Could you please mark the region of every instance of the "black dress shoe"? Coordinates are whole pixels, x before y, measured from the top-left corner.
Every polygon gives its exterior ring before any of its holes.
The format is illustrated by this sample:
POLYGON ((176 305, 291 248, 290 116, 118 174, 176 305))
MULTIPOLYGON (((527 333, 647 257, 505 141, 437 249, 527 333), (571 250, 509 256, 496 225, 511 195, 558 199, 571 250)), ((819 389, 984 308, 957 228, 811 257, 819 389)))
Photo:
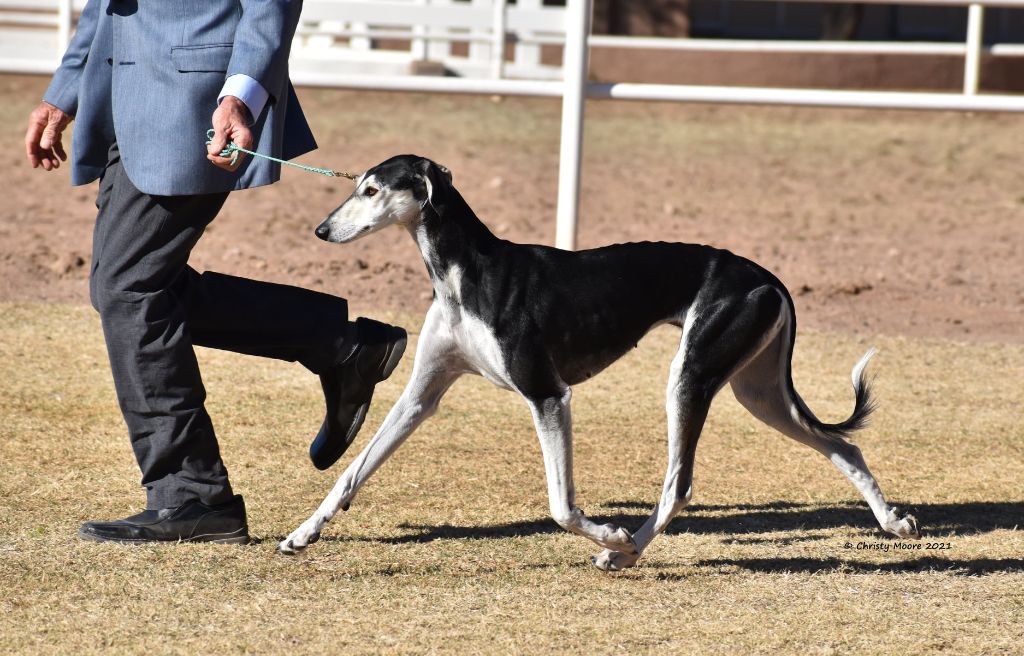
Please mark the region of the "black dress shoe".
POLYGON ((107 522, 87 522, 80 527, 78 534, 81 539, 98 542, 137 543, 166 542, 205 542, 239 544, 245 544, 249 541, 244 500, 237 494, 232 500, 222 504, 209 506, 197 501, 192 501, 175 508, 155 510, 147 510, 124 519, 107 522))
POLYGON ((401 359, 407 344, 406 330, 359 317, 355 323, 358 345, 344 361, 320 375, 327 408, 325 419, 318 434, 310 446, 310 458, 318 469, 325 470, 335 463, 347 449, 361 428, 371 401, 375 385, 389 377, 401 359))

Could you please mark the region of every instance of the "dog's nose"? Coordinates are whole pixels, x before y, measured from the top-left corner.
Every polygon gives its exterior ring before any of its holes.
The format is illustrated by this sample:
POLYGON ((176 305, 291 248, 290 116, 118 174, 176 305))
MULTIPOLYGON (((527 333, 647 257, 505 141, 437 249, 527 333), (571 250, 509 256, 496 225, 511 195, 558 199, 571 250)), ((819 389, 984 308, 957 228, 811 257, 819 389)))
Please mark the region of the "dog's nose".
POLYGON ((327 240, 330 230, 326 223, 321 223, 315 230, 316 236, 322 240, 327 240))

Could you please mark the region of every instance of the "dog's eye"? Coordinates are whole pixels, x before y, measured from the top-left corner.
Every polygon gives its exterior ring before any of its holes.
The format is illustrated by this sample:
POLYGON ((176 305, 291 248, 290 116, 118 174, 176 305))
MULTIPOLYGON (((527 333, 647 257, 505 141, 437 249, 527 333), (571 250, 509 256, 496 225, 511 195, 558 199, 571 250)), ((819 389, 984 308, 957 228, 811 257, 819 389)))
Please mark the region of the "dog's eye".
POLYGON ((368 186, 364 191, 364 195, 368 197, 371 197, 378 193, 378 189, 371 186, 368 186))

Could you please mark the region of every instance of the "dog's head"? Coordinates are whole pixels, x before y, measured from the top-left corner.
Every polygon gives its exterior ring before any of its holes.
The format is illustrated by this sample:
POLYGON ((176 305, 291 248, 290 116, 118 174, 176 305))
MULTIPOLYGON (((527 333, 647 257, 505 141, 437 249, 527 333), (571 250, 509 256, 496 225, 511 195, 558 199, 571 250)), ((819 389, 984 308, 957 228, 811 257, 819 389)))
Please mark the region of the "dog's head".
POLYGON ((448 169, 428 159, 412 155, 400 155, 387 160, 368 170, 356 180, 356 187, 351 196, 316 228, 315 233, 322 240, 337 243, 346 243, 391 225, 411 226, 420 223, 428 210, 443 216, 445 203, 451 189, 452 176, 448 169))

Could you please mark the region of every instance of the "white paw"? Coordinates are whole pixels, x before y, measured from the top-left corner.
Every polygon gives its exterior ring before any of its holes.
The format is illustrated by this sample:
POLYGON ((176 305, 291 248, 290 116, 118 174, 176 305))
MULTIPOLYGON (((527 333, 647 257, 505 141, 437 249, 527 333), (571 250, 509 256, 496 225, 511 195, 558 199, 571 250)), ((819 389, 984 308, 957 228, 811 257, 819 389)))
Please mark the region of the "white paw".
POLYGON ((295 555, 306 549, 306 547, 318 541, 320 537, 320 531, 311 531, 302 526, 291 534, 277 545, 277 551, 282 554, 287 555, 295 555))
POLYGON ((607 549, 598 554, 591 557, 591 561, 600 571, 619 571, 633 566, 639 558, 640 554, 636 553, 628 554, 607 549))
POLYGON ((898 537, 906 539, 921 539, 920 529, 917 520, 912 514, 901 511, 897 508, 892 508, 891 513, 891 518, 889 524, 886 528, 889 532, 898 537))
POLYGON ((610 534, 603 544, 609 551, 619 551, 628 554, 637 554, 638 550, 631 534, 626 529, 619 527, 615 527, 611 529, 610 534))

